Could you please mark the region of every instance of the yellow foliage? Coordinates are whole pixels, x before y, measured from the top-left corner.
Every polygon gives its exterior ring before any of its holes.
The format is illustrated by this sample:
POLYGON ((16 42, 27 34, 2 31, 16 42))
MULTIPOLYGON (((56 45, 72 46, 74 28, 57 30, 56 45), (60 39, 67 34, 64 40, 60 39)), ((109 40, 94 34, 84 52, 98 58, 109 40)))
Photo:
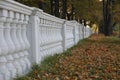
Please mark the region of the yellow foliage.
POLYGON ((97 24, 93 24, 92 27, 92 29, 94 33, 98 33, 98 25, 97 24))

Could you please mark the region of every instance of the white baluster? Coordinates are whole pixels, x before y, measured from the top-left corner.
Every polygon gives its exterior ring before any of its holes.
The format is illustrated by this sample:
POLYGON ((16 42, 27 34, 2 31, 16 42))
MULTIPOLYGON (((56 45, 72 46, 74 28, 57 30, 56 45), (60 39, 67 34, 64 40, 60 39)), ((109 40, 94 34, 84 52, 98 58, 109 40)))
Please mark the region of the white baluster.
POLYGON ((45 21, 46 27, 45 25, 46 29, 46 33, 48 44, 50 41, 50 40, 48 36, 49 34, 48 33, 49 29, 47 23, 48 21, 46 17, 45 21))
POLYGON ((57 39, 56 33, 56 29, 54 25, 53 30, 53 41, 55 42, 57 39))
MULTIPOLYGON (((10 36, 10 22, 11 22, 11 19, 8 17, 6 18, 6 23, 5 23, 5 30, 4 30, 4 34, 5 34, 5 40, 6 40, 8 47, 8 51, 9 52, 8 55, 6 55, 6 58, 8 62, 7 62, 7 67, 8 69, 11 72, 11 74, 14 79, 16 77, 16 70, 13 64, 13 60, 15 59, 12 57, 12 54, 14 52, 15 48, 11 39, 11 36, 10 36)), ((9 14, 9 13, 8 13, 9 14)), ((8 16, 9 16, 9 15, 8 16)))
POLYGON ((20 45, 17 39, 16 33, 17 27, 16 26, 17 24, 15 23, 18 23, 17 17, 16 19, 15 16, 16 14, 11 11, 11 18, 13 18, 11 25, 11 37, 13 42, 15 46, 15 53, 13 55, 14 59, 14 63, 15 67, 17 70, 18 77, 19 76, 23 74, 21 63, 20 65, 19 60, 20 56, 18 54, 20 50, 20 45))
POLYGON ((48 40, 47 33, 47 25, 46 27, 44 23, 45 33, 44 31, 45 35, 45 42, 46 40, 45 44, 49 42, 48 40))
MULTIPOLYGON (((26 35, 26 28, 28 23, 29 17, 30 16, 25 15, 25 19, 26 23, 24 26, 24 34, 25 40, 27 44, 26 47, 27 45, 26 49, 29 49, 30 47, 30 45, 26 35)), ((28 25, 28 27, 29 27, 29 26, 28 25)))
MULTIPOLYGON (((45 35, 45 28, 43 23, 42 22, 41 29, 42 27, 42 33, 43 39, 43 43, 44 45, 46 41, 45 38, 46 40, 45 35)), ((43 22, 43 18, 42 21, 43 22)))
POLYGON ((44 27, 41 26, 40 29, 41 27, 41 35, 42 41, 42 45, 45 43, 44 36, 45 38, 44 33, 44 27))
POLYGON ((52 25, 51 27, 50 25, 48 33, 49 41, 51 44, 53 40, 52 39, 51 33, 52 31, 52 25))
MULTIPOLYGON (((46 35, 47 43, 51 42, 49 41, 48 32, 48 28, 49 30, 48 26, 44 26, 46 27, 46 32, 45 30, 46 33, 46 35)), ((48 49, 46 52, 46 55, 50 54, 49 53, 48 49)))
MULTIPOLYGON (((26 46, 25 47, 24 56, 25 54, 24 59, 27 65, 28 69, 30 69, 31 65, 30 60, 29 62, 28 55, 29 55, 27 51, 30 47, 30 45, 27 38, 26 33, 26 27, 28 22, 28 18, 30 18, 26 15, 25 14, 24 21, 25 22, 22 26, 22 31, 21 29, 22 38, 26 46)), ((29 26, 28 25, 28 27, 29 27, 29 26)))
POLYGON ((61 46, 62 37, 61 34, 61 22, 59 25, 59 31, 58 29, 59 34, 58 32, 59 39, 59 43, 60 43, 58 47, 58 51, 60 54, 62 49, 61 46))
POLYGON ((44 32, 43 23, 43 19, 41 18, 40 20, 41 22, 39 27, 41 28, 41 32, 42 44, 43 45, 45 40, 44 39, 44 32))
POLYGON ((18 23, 18 20, 14 18, 11 24, 11 36, 15 46, 15 51, 16 53, 20 51, 20 45, 18 41, 16 33, 17 27, 16 26, 17 24, 15 23, 18 23))
MULTIPOLYGON (((47 33, 47 25, 46 27, 44 22, 45 33, 45 37, 46 43, 45 44, 49 42, 48 40, 47 33)), ((44 21, 45 23, 45 20, 44 21)))
POLYGON ((53 42, 52 35, 52 24, 49 29, 49 32, 50 42, 53 42))
MULTIPOLYGON (((56 41, 58 42, 60 38, 59 35, 59 28, 56 28, 56 34, 57 38, 56 41)), ((58 26, 57 25, 57 27, 58 27, 58 26)))
POLYGON ((18 75, 16 75, 17 73, 17 71, 14 64, 13 63, 14 59, 13 59, 12 55, 10 55, 6 56, 6 57, 8 61, 7 62, 7 67, 10 73, 11 73, 11 77, 14 78, 18 75))
MULTIPOLYGON (((4 33, 4 23, 6 20, 7 19, 3 16, 5 15, 2 16, 4 17, 0 17, 0 45, 2 53, 2 54, 6 55, 8 52, 8 46, 6 42, 4 36, 5 38, 4 33)), ((3 14, 7 14, 6 13, 6 9, 5 11, 4 9, 3 14)))
MULTIPOLYGON (((20 51, 23 51, 25 48, 26 47, 22 38, 21 29, 21 27, 24 22, 23 21, 24 17, 23 14, 17 13, 16 17, 17 16, 18 16, 18 20, 17 29, 17 37, 21 47, 20 46, 20 51)), ((23 52, 23 54, 24 54, 24 53, 23 52)))
POLYGON ((25 48, 24 42, 23 42, 21 34, 21 25, 23 22, 24 17, 22 13, 21 15, 17 13, 16 15, 18 20, 17 29, 17 35, 16 33, 17 37, 17 38, 20 44, 20 48, 19 57, 20 55, 19 61, 21 65, 23 70, 23 74, 25 74, 27 67, 26 62, 24 60, 25 53, 23 52, 25 48))
MULTIPOLYGON (((56 30, 55 26, 56 28, 55 24, 53 27, 53 41, 55 42, 57 39, 56 32, 56 30)), ((55 23, 55 22, 54 21, 54 23, 55 23)))
POLYGON ((40 44, 39 48, 40 47, 42 43, 42 41, 41 37, 42 39, 41 34, 41 30, 42 32, 40 25, 41 20, 39 18, 38 22, 38 26, 39 32, 39 41, 40 39, 39 43, 40 41, 39 46, 40 44))
POLYGON ((43 44, 47 43, 46 42, 45 30, 45 27, 42 26, 43 34, 43 44))
POLYGON ((51 29, 50 21, 49 19, 48 21, 48 25, 49 27, 50 26, 49 28, 48 26, 48 33, 49 42, 52 42, 50 34, 51 29))
POLYGON ((41 26, 41 18, 40 21, 39 26, 40 32, 40 36, 41 40, 40 44, 42 45, 39 46, 43 45, 43 40, 44 42, 43 37, 43 28, 41 26))
MULTIPOLYGON (((52 42, 52 38, 51 34, 52 30, 51 32, 52 28, 52 25, 48 25, 50 26, 49 29, 48 35, 49 37, 50 42, 52 42)), ((49 23, 50 23, 50 22, 49 21, 49 23)))
POLYGON ((10 75, 10 71, 9 73, 7 66, 6 68, 7 59, 6 61, 5 55, 7 55, 8 51, 8 46, 6 42, 4 36, 5 38, 4 33, 4 23, 6 20, 6 18, 5 18, 7 15, 6 10, 0 10, 0 46, 1 50, 0 55, 0 73, 1 77, 0 75, 1 79, 6 80, 11 78, 10 75))
POLYGON ((56 29, 57 29, 57 34, 58 38, 57 41, 61 40, 60 39, 59 32, 60 27, 59 29, 59 24, 56 29))
MULTIPOLYGON (((8 45, 9 49, 10 50, 7 52, 12 53, 15 51, 15 47, 13 43, 11 38, 10 31, 11 27, 10 29, 10 24, 12 21, 12 19, 8 16, 6 19, 5 28, 5 32, 4 30, 5 35, 5 39, 8 45)), ((9 13, 8 13, 9 15, 11 14, 9 13)))
POLYGON ((41 48, 40 47, 41 51, 42 55, 41 53, 42 57, 42 61, 44 58, 44 53, 42 52, 45 52, 41 50, 43 50, 43 47, 41 45, 43 45, 43 40, 44 42, 43 35, 43 28, 40 26, 39 25, 40 31, 40 36, 41 42, 40 46, 41 48))
POLYGON ((49 30, 49 28, 50 27, 46 26, 46 36, 49 44, 50 40, 49 35, 49 32, 48 34, 49 30))
POLYGON ((56 27, 56 31, 57 35, 56 33, 57 39, 58 42, 60 40, 59 31, 59 25, 57 29, 56 27))
MULTIPOLYGON (((49 27, 50 31, 49 35, 50 41, 51 44, 53 42, 53 38, 51 37, 53 37, 52 32, 52 25, 49 27)), ((53 52, 53 49, 51 48, 52 49, 48 49, 50 50, 50 54, 54 53, 53 52)))
POLYGON ((51 30, 52 32, 51 33, 52 41, 53 43, 55 38, 57 38, 53 35, 55 35, 54 30, 54 26, 53 24, 51 30))
MULTIPOLYGON (((62 49, 61 47, 61 40, 62 40, 62 36, 61 36, 61 28, 59 28, 59 31, 58 32, 60 32, 58 34, 59 35, 59 41, 60 41, 59 48, 58 49, 60 54, 62 49)), ((60 27, 60 26, 59 26, 60 27)))
POLYGON ((82 23, 80 26, 80 40, 83 39, 83 29, 82 31, 83 27, 82 29, 82 23))
POLYGON ((17 75, 19 76, 23 75, 22 67, 19 61, 19 57, 20 58, 18 54, 15 53, 13 56, 14 56, 14 63, 15 67, 17 70, 17 75))
POLYGON ((7 68, 6 65, 7 61, 5 57, 4 56, 0 56, 0 80, 10 80, 11 78, 10 73, 7 68))
MULTIPOLYGON (((47 25, 46 27, 44 23, 44 27, 43 25, 44 29, 44 33, 45 37, 45 43, 48 43, 47 32, 47 25)), ((45 20, 44 21, 45 23, 45 20)))

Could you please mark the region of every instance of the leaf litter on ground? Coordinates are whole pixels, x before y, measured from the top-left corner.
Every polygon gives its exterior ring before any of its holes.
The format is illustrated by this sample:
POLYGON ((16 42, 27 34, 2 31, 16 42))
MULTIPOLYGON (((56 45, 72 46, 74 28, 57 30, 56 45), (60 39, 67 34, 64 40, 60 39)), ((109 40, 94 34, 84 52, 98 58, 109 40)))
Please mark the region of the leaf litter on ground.
POLYGON ((65 52, 64 53, 55 55, 45 59, 41 64, 42 65, 35 65, 32 70, 29 74, 21 78, 22 79, 18 78, 15 80, 120 80, 120 38, 112 37, 105 37, 104 35, 98 34, 99 35, 95 34, 93 35, 87 39, 85 39, 79 42, 76 46, 69 49, 65 52))

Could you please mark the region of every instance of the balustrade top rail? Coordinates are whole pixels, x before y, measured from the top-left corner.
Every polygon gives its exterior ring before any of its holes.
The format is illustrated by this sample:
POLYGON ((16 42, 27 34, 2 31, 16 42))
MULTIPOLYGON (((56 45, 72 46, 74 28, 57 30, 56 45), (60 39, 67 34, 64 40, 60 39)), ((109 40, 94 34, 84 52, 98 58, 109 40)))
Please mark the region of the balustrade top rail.
POLYGON ((5 9, 17 12, 25 14, 30 15, 32 11, 32 8, 19 3, 12 0, 0 0, 0 7, 1 9, 5 9))

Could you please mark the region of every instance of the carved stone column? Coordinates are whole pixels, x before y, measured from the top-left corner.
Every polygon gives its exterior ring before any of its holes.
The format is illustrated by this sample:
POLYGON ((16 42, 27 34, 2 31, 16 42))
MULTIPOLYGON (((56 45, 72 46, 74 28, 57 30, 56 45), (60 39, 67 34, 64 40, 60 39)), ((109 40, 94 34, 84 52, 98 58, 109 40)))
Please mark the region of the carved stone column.
MULTIPOLYGON (((31 64, 28 58, 29 53, 27 51, 30 47, 30 45, 27 38, 26 33, 26 28, 28 23, 29 17, 28 15, 24 15, 23 23, 21 29, 21 33, 23 41, 25 44, 24 54, 23 58, 27 66, 26 72, 27 71, 30 69, 31 65, 31 64)), ((29 27, 29 26, 28 25, 28 27, 29 27)))
POLYGON ((10 29, 11 29, 10 24, 12 20, 10 17, 10 12, 7 11, 7 15, 8 14, 6 18, 6 22, 4 24, 5 28, 4 32, 5 36, 5 39, 7 43, 8 47, 8 55, 6 55, 6 58, 8 62, 7 63, 7 67, 8 69, 11 73, 12 78, 14 78, 18 75, 16 75, 16 70, 14 65, 13 64, 14 59, 12 55, 15 50, 15 48, 11 38, 10 29))
POLYGON ((17 31, 16 33, 17 28, 18 18, 17 20, 16 13, 14 12, 11 13, 14 15, 11 15, 12 20, 11 27, 11 37, 13 42, 15 46, 15 51, 13 55, 14 59, 14 62, 13 62, 15 66, 16 70, 17 68, 17 73, 18 75, 22 75, 23 74, 22 67, 19 61, 20 56, 19 56, 18 52, 19 54, 20 48, 20 44, 17 38, 17 33, 16 35, 17 31))
POLYGON ((4 28, 4 23, 6 20, 6 14, 7 16, 6 10, 2 9, 0 9, 0 50, 1 48, 0 55, 0 79, 7 80, 11 79, 11 76, 9 75, 11 75, 6 65, 7 61, 5 57, 8 53, 8 46, 5 39, 4 32, 5 26, 4 28))
POLYGON ((23 24, 24 14, 16 13, 17 18, 18 22, 16 26, 17 30, 16 28, 16 33, 18 41, 20 45, 20 50, 18 54, 19 56, 18 62, 19 62, 22 68, 22 71, 24 75, 25 73, 25 72, 27 68, 27 66, 25 62, 23 56, 24 58, 24 54, 25 55, 23 51, 24 51, 25 47, 25 45, 22 39, 21 28, 22 22, 23 24))

